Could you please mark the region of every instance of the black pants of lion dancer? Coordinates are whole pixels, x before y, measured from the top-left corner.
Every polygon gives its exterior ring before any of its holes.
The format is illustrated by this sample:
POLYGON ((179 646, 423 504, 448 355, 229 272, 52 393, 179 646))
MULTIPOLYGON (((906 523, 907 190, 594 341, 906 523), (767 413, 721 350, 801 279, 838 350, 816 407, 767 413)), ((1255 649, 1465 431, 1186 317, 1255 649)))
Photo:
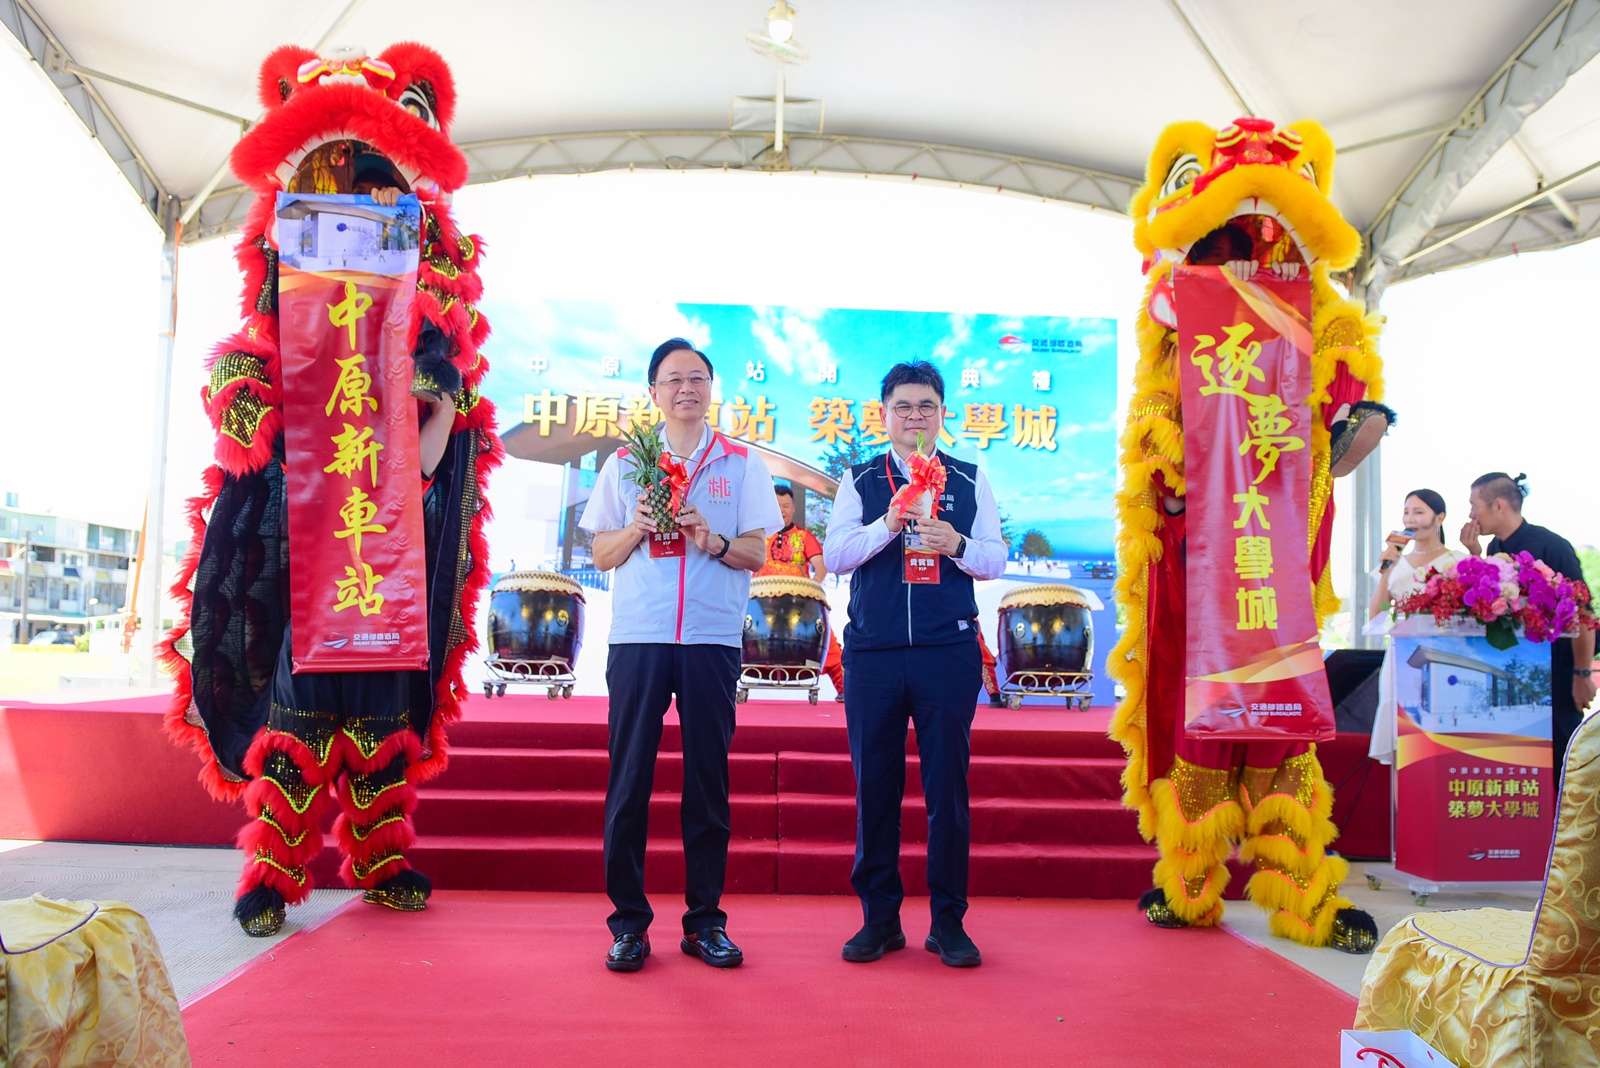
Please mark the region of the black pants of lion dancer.
POLYGON ((725 881, 730 830, 728 753, 735 727, 735 695, 740 666, 740 649, 717 645, 640 644, 612 645, 607 667, 610 766, 605 809, 604 854, 606 889, 615 909, 607 921, 613 935, 645 932, 654 917, 643 886, 649 806, 664 714, 676 695, 683 750, 683 784, 680 815, 686 867, 684 933, 691 934, 726 925, 726 915, 719 907, 725 881))
POLYGON ((308 867, 323 849, 322 828, 331 812, 342 859, 341 874, 349 885, 369 890, 412 868, 404 854, 415 838, 411 818, 418 800, 411 772, 422 751, 421 739, 410 729, 406 672, 291 673, 291 635, 286 627, 272 682, 269 717, 243 761, 253 779, 244 796, 250 819, 236 840, 247 856, 237 893, 240 898, 260 884, 272 887, 291 905, 305 899, 312 888, 308 867))
POLYGON ((863 905, 864 922, 875 925, 897 922, 904 893, 899 864, 901 806, 904 792, 908 719, 915 727, 928 822, 927 878, 933 924, 960 923, 966 911, 970 831, 968 779, 970 732, 981 682, 981 655, 976 640, 959 644, 874 650, 845 650, 845 704, 851 757, 857 784, 857 842, 851 882, 863 905))

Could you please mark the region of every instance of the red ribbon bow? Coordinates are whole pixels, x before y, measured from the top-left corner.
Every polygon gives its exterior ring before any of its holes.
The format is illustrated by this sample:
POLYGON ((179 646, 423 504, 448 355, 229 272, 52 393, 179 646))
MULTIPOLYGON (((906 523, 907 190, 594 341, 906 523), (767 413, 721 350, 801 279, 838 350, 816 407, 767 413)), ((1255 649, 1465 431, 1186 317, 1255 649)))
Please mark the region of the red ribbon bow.
POLYGON ((931 517, 937 517, 940 498, 946 488, 947 472, 937 454, 926 456, 915 452, 908 461, 909 475, 908 485, 896 492, 890 504, 902 518, 908 515, 918 497, 925 492, 929 494, 931 502, 931 517))
POLYGON ((675 514, 680 510, 688 487, 689 478, 687 470, 684 464, 664 451, 658 461, 658 468, 668 476, 666 480, 670 494, 670 509, 675 514))

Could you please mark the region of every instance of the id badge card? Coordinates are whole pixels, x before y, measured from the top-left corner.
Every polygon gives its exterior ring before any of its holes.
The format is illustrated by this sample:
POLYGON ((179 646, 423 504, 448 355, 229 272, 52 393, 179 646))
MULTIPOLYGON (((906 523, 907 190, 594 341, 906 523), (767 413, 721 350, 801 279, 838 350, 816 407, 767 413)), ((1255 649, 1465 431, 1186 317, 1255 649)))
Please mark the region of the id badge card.
POLYGON ((903 581, 908 584, 938 584, 940 580, 940 569, 939 554, 932 550, 925 548, 919 536, 906 532, 903 537, 903 581))
POLYGON ((652 559, 679 558, 686 556, 686 540, 681 530, 668 534, 656 532, 649 535, 649 554, 652 559))

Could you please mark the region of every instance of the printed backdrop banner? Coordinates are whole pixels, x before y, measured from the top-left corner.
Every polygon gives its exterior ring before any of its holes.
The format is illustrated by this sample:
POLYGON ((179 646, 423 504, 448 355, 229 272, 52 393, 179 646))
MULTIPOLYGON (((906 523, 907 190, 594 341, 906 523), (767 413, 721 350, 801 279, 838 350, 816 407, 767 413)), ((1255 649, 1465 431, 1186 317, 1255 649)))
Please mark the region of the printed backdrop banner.
POLYGON ((1311 416, 1308 400, 1311 388, 1310 282, 1263 275, 1246 283, 1219 266, 1178 266, 1174 275, 1185 444, 1188 619, 1185 692, 1186 734, 1199 737, 1242 740, 1331 739, 1336 725, 1312 605, 1308 546, 1311 416))
POLYGON ((413 196, 390 208, 365 195, 278 195, 277 228, 280 248, 279 299, 289 530, 292 562, 291 609, 293 671, 300 672, 419 670, 428 664, 424 546, 419 471, 417 403, 411 395, 412 365, 407 343, 410 306, 416 286, 420 209, 413 196))
MULTIPOLYGON (((483 389, 500 413, 500 434, 509 461, 496 472, 497 500, 526 500, 526 506, 497 509, 491 551, 496 570, 535 566, 562 570, 584 584, 597 620, 610 612, 609 576, 593 569, 589 540, 577 525, 605 463, 620 445, 620 431, 662 419, 647 392, 650 353, 667 337, 682 336, 706 353, 714 368, 708 420, 726 436, 762 458, 777 483, 793 489, 799 522, 822 539, 839 478, 852 465, 881 459, 888 446, 880 387, 885 373, 899 360, 928 360, 943 376, 947 415, 939 441, 946 453, 981 466, 994 490, 1011 554, 1005 583, 981 584, 977 594, 984 628, 994 636, 995 605, 1011 581, 1065 581, 1095 596, 1094 700, 1115 701, 1103 664, 1117 629, 1114 595, 1118 324, 1114 318, 970 312, 682 302, 623 296, 615 300, 543 300, 502 285, 480 307, 494 325, 496 364, 483 389)), ((497 276, 515 278, 527 249, 500 249, 497 276)), ((836 625, 848 614, 841 595, 834 606, 836 625)))
POLYGON ((1552 762, 1549 647, 1524 643, 1498 651, 1482 636, 1428 635, 1394 638, 1398 738, 1395 867, 1405 874, 1443 882, 1539 881, 1543 878, 1557 801, 1552 762))

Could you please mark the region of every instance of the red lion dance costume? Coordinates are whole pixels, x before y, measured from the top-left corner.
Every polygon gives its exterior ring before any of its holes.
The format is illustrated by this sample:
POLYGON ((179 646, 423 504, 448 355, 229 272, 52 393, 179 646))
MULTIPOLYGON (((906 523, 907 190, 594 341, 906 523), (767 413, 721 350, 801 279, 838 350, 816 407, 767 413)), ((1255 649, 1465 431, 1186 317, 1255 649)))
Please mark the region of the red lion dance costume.
POLYGON ((202 401, 217 432, 214 464, 204 474, 204 492, 189 504, 194 544, 174 589, 189 614, 163 643, 163 661, 177 679, 168 732, 194 747, 204 762, 200 780, 218 799, 242 799, 251 819, 237 838, 247 857, 233 912, 248 934, 269 935, 282 927, 286 905, 302 901, 312 888, 308 868, 322 850, 322 826, 332 812, 346 879, 372 903, 409 911, 424 909, 431 885, 407 863, 418 782, 437 776, 446 763, 445 726, 460 715, 462 662, 474 646, 473 605, 487 578, 485 482, 501 458, 492 405, 477 392, 488 365, 478 353, 489 326, 478 312, 480 240, 460 233, 450 215, 450 194, 466 181, 466 160, 447 138, 456 102, 451 71, 433 50, 407 42, 372 58, 348 51, 326 59, 292 45, 273 52, 261 67, 259 94, 267 114, 233 150, 232 168, 258 194, 236 253, 245 277, 242 328, 216 348, 202 401), (414 393, 443 407, 453 396, 455 415, 441 461, 423 487, 429 670, 295 675, 290 672, 288 588, 291 574, 286 513, 274 209, 277 192, 346 193, 389 188, 416 194, 423 206, 423 244, 410 328, 414 393), (191 658, 177 648, 186 633, 193 640, 191 658))
POLYGON ((1139 903, 1152 923, 1169 927, 1214 925, 1221 919, 1233 847, 1255 868, 1246 896, 1270 912, 1273 933, 1306 944, 1367 953, 1377 939, 1372 920, 1338 893, 1348 864, 1325 850, 1334 838, 1331 792, 1311 744, 1288 742, 1231 743, 1187 738, 1184 723, 1186 623, 1184 424, 1177 361, 1178 333, 1171 277, 1174 263, 1223 264, 1244 279, 1259 271, 1312 280, 1311 477, 1298 503, 1309 519, 1308 551, 1317 626, 1337 606, 1328 569, 1332 521, 1332 478, 1352 471, 1380 440, 1393 415, 1382 407, 1376 325, 1329 283, 1329 270, 1349 267, 1359 255, 1360 240, 1329 199, 1334 151, 1323 128, 1309 121, 1280 130, 1264 119, 1241 119, 1220 132, 1200 123, 1176 123, 1161 134, 1130 210, 1149 281, 1137 322, 1139 357, 1131 406, 1122 441, 1123 488, 1119 491, 1119 600, 1127 609, 1127 628, 1109 659, 1109 670, 1127 691, 1110 730, 1128 754, 1123 801, 1138 812, 1141 833, 1159 848, 1153 888, 1139 903))

